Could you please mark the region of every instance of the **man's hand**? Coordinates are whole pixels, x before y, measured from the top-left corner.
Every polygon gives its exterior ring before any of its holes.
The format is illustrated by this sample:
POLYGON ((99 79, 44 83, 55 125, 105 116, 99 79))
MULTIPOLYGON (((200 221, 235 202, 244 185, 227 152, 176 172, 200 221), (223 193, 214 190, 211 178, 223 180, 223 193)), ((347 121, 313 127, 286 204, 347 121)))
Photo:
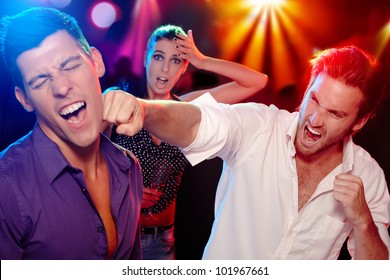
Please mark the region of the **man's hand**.
POLYGON ((116 132, 119 134, 123 134, 128 136, 132 136, 141 130, 143 126, 144 114, 143 109, 138 99, 132 95, 125 92, 121 90, 107 90, 102 94, 103 102, 103 122, 111 123, 112 124, 117 125, 116 132))
POLYGON ((363 183, 360 177, 345 173, 343 173, 336 176, 334 183, 333 193, 335 200, 339 201, 344 208, 347 219, 352 224, 353 228, 355 243, 355 250, 354 259, 388 259, 389 256, 388 249, 382 240, 379 234, 378 229, 375 224, 365 198, 363 183))
POLYGON ((334 186, 333 193, 335 200, 339 201, 343 206, 345 210, 346 216, 353 226, 366 226, 372 222, 371 214, 367 204, 365 198, 363 183, 360 177, 345 173, 340 173, 342 174, 337 175, 334 182, 334 186))

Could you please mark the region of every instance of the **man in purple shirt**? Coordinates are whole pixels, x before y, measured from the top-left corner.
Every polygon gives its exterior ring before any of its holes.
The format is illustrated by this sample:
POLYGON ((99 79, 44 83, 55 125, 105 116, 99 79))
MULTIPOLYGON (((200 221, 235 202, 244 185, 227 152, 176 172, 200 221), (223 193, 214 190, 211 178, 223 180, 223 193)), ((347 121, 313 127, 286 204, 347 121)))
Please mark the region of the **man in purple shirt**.
POLYGON ((104 112, 109 114, 109 105, 103 102, 99 80, 104 75, 105 69, 100 52, 95 48, 89 46, 74 18, 57 10, 48 8, 33 8, 14 16, 1 19, 5 27, 0 36, 2 55, 15 83, 15 96, 25 109, 36 113, 37 123, 33 131, 0 153, 0 259, 141 259, 139 227, 139 217, 142 188, 140 168, 135 158, 113 144, 100 133, 104 112))

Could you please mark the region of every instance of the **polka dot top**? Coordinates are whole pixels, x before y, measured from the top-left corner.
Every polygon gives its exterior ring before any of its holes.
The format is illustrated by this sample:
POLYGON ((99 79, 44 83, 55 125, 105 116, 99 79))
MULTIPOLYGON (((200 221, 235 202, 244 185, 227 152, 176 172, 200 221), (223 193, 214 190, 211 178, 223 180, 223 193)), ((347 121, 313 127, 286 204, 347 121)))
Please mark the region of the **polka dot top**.
POLYGON ((141 214, 157 214, 162 212, 168 208, 176 198, 179 186, 181 182, 184 170, 188 162, 178 147, 163 142, 159 145, 154 142, 150 133, 143 129, 132 137, 121 135, 115 135, 113 141, 119 145, 129 150, 138 158, 142 171, 144 187, 151 188, 155 188, 161 191, 162 195, 159 201, 153 206, 149 208, 141 208, 141 214))

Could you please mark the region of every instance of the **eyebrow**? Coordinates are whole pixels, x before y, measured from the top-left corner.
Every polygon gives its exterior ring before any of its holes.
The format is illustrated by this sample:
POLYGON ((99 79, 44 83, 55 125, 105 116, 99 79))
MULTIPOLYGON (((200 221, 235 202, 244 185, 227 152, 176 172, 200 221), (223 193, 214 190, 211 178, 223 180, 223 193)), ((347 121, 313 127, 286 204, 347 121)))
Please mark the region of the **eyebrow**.
POLYGON ((81 58, 81 56, 79 55, 75 55, 77 56, 72 56, 68 58, 63 62, 60 65, 60 69, 63 69, 68 63, 82 59, 81 58))
POLYGON ((348 115, 347 113, 343 111, 333 110, 328 110, 328 112, 330 112, 332 114, 336 114, 342 116, 340 117, 344 117, 348 115))
POLYGON ((48 76, 45 74, 40 74, 34 77, 27 83, 28 85, 29 86, 30 86, 36 81, 41 78, 44 78, 48 76))
MULTIPOLYGON (((81 56, 79 55, 75 55, 77 56, 72 56, 68 58, 60 64, 60 69, 62 69, 69 63, 73 61, 76 61, 81 59, 81 56)), ((33 84, 33 83, 41 78, 45 78, 49 75, 45 74, 38 74, 38 75, 34 77, 27 83, 29 87, 30 86, 33 84)))
MULTIPOLYGON (((152 55, 159 54, 166 55, 166 53, 164 51, 160 50, 155 50, 152 54, 152 55)), ((179 54, 173 54, 172 56, 179 58, 181 57, 177 55, 179 54)))
POLYGON ((165 54, 165 52, 160 50, 154 50, 153 54, 158 53, 165 54))

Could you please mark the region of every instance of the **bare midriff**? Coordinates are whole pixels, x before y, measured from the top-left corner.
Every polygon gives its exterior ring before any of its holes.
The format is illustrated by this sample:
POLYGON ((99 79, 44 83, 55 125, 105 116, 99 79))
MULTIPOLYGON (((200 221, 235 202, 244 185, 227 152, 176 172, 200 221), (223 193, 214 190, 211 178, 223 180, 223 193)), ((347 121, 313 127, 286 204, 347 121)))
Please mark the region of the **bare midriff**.
POLYGON ((168 226, 173 224, 174 223, 175 215, 175 200, 169 207, 162 212, 157 214, 141 214, 140 218, 140 222, 142 227, 155 227, 168 226))

